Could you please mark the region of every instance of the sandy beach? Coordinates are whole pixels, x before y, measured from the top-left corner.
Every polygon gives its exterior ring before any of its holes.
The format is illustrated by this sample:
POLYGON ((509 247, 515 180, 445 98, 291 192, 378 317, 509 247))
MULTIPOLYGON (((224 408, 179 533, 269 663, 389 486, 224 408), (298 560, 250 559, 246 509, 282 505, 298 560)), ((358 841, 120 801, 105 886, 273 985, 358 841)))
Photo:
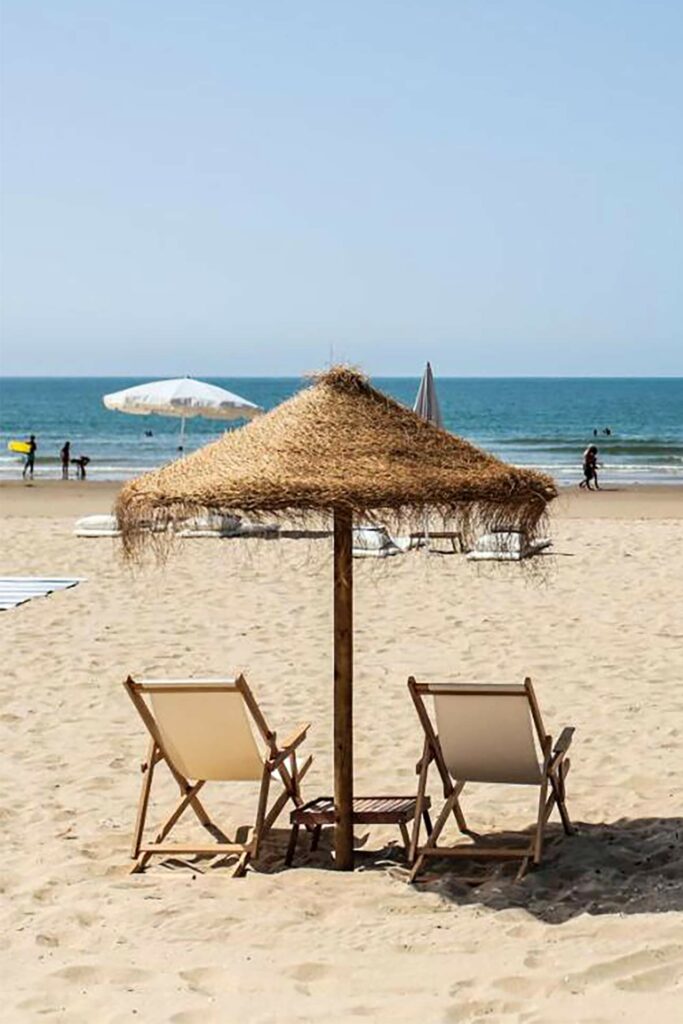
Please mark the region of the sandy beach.
MULTIPOLYGON (((422 737, 406 688, 407 677, 502 682, 532 677, 550 731, 576 725, 567 801, 579 834, 564 841, 554 819, 545 864, 516 884, 507 869, 488 867, 481 885, 468 885, 462 868, 438 862, 419 886, 408 886, 397 833, 389 828, 358 829, 358 870, 347 876, 330 870, 330 836, 312 856, 303 840, 296 868, 282 870, 288 819, 282 815, 261 860, 244 880, 231 880, 227 868, 154 863, 144 875, 129 876, 129 848, 146 739, 120 684, 126 675, 227 675, 243 671, 274 725, 285 733, 302 719, 314 722, 306 748, 316 757, 303 789, 309 798, 331 789, 331 540, 185 540, 166 566, 130 571, 112 539, 77 539, 72 534, 75 517, 110 510, 116 484, 0 484, 2 574, 83 576, 80 586, 0 614, 3 637, 0 812, 5 852, 1 868, 5 1020, 69 1022, 277 1022, 338 1021, 565 1024, 679 1020, 683 998, 683 620, 683 489, 643 487, 594 494, 563 491, 552 512, 553 547, 540 575, 523 574, 516 565, 475 566, 460 556, 413 552, 381 562, 356 563, 356 792, 414 792, 422 737)), ((530 827, 536 798, 524 790, 476 786, 463 799, 472 823, 481 830, 530 827)), ((227 831, 253 819, 255 786, 207 789, 207 804, 227 831)), ((152 820, 163 814, 174 790, 164 782, 152 820)))

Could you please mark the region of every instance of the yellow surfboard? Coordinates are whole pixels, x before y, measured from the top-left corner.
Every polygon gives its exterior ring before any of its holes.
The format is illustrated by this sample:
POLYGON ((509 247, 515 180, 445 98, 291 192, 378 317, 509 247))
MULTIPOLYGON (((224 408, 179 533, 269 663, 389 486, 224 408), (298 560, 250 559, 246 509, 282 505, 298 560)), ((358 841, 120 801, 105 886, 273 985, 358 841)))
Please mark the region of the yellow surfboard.
POLYGON ((8 442, 7 447, 10 451, 20 454, 28 455, 30 451, 30 447, 29 443, 22 441, 15 441, 13 440, 8 442))

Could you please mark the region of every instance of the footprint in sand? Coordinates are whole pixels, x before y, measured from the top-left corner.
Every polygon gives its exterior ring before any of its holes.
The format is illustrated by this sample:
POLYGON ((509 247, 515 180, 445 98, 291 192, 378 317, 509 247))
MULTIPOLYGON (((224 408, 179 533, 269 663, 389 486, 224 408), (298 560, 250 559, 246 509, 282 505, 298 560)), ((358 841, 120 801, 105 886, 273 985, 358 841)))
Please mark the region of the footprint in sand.
POLYGON ((179 1011, 171 1015, 168 1019, 170 1024, 205 1024, 207 1017, 206 1010, 185 1010, 179 1011))
POLYGON ((207 996, 213 996, 217 991, 226 989, 226 974, 218 968, 210 967, 196 967, 180 971, 179 976, 186 984, 190 991, 207 996))
POLYGON ((296 981, 305 982, 309 982, 321 980, 330 973, 330 966, 326 964, 317 962, 307 962, 298 965, 288 971, 289 976, 296 981))
POLYGON ((536 978, 525 976, 508 976, 495 980, 493 983, 494 987, 504 993, 532 1000, 534 996, 538 994, 540 981, 536 978))
POLYGON ((584 970, 570 974, 564 980, 564 986, 572 991, 582 990, 588 986, 611 982, 618 988, 628 991, 638 991, 649 992, 660 991, 670 984, 683 979, 683 946, 673 945, 652 949, 648 949, 618 957, 592 965, 584 970))
POLYGON ((683 961, 680 960, 676 963, 657 967, 637 973, 631 977, 616 982, 616 987, 622 990, 636 992, 659 992, 667 988, 672 988, 683 981, 683 961))
POLYGON ((496 1000, 464 1000, 446 1009, 443 1018, 444 1024, 478 1024, 485 1021, 496 1022, 496 1024, 502 1024, 508 1015, 517 1023, 520 1019, 519 1012, 525 1004, 521 1002, 513 1001, 503 1002, 496 1000))
POLYGON ((60 968, 52 973, 52 977, 75 984, 95 984, 112 983, 118 985, 129 985, 142 982, 148 979, 150 972, 134 967, 107 968, 85 964, 74 964, 60 968))

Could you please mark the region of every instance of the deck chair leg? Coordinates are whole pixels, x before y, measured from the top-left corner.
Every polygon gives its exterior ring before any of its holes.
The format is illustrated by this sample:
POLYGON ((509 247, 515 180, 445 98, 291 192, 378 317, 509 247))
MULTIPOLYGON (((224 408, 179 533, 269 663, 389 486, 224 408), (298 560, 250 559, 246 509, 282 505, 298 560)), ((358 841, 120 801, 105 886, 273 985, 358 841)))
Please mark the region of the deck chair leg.
MULTIPOLYGON (((204 786, 204 780, 199 780, 194 785, 189 786, 188 790, 183 796, 171 814, 162 825, 154 840, 154 844, 161 844, 186 809, 191 803, 196 793, 204 786)), ((136 863, 131 870, 131 873, 142 871, 154 852, 153 850, 147 850, 140 855, 136 863)))
MULTIPOLYGON (((429 766, 431 758, 430 746, 426 738, 425 740, 420 767, 415 814, 410 845, 408 852, 408 861, 410 865, 414 862, 419 840, 419 835, 422 816, 428 813, 425 808, 425 795, 429 766)), ((431 831, 431 827, 427 827, 427 836, 431 831)))
POLYGON ((533 851, 533 861, 534 865, 540 864, 542 855, 544 833, 544 829, 547 818, 546 810, 548 781, 546 776, 540 786, 537 824, 536 833, 534 838, 532 847, 533 851))
POLYGON ((148 750, 147 759, 142 768, 143 772, 143 778, 131 850, 131 858, 137 859, 142 838, 148 807, 157 751, 156 742, 151 738, 148 750))
POLYGON ((458 798, 464 788, 465 784, 464 782, 458 782, 455 786, 456 797, 453 808, 453 813, 460 832, 464 834, 469 834, 467 823, 458 798))
POLYGON ((453 787, 452 792, 446 800, 430 834, 428 835, 426 844, 421 850, 417 860, 414 865, 409 878, 410 883, 414 881, 428 853, 436 849, 437 840, 445 825, 457 799, 458 792, 457 787, 453 787))
POLYGON ((566 806, 565 783, 565 779, 570 767, 570 763, 569 759, 563 759, 560 763, 558 772, 551 775, 551 784, 553 788, 559 812, 565 833, 569 835, 575 834, 575 829, 572 823, 566 806))
POLYGON ((290 759, 291 765, 291 774, 283 763, 278 770, 286 789, 290 792, 291 798, 295 806, 301 806, 304 802, 300 794, 300 775, 296 758, 296 753, 293 753, 290 759))
POLYGON ((525 855, 522 860, 519 868, 515 876, 515 881, 520 882, 524 877, 528 869, 529 863, 529 856, 525 855))
POLYGON ((253 842, 253 858, 257 859, 265 830, 264 826, 270 782, 270 771, 266 766, 262 778, 253 842))
POLYGON ((426 859, 424 855, 419 855, 416 860, 412 867, 409 877, 408 881, 412 884, 416 880, 417 876, 421 870, 425 860, 426 859))
POLYGON ((130 868, 129 874, 134 874, 141 873, 152 855, 146 853, 139 856, 130 868))
POLYGON ((242 853, 239 858, 231 877, 236 878, 243 877, 246 873, 248 863, 251 857, 251 851, 246 850, 242 853))
MULTIPOLYGON (((445 765, 440 763, 439 759, 434 758, 442 780, 444 791, 444 796, 448 798, 451 794, 453 790, 453 784, 446 768, 445 765)), ((469 831, 467 825, 466 820, 458 799, 456 799, 453 804, 452 809, 456 822, 460 831, 464 834, 468 834, 469 831)), ((464 787, 464 783, 456 783, 458 797, 464 787)))
MULTIPOLYGON (((212 825, 212 822, 202 803, 197 797, 193 796, 189 803, 190 807, 194 813, 201 825, 205 827, 212 825)), ((191 788, 191 783, 173 767, 169 763, 169 767, 179 787, 182 796, 191 788)))

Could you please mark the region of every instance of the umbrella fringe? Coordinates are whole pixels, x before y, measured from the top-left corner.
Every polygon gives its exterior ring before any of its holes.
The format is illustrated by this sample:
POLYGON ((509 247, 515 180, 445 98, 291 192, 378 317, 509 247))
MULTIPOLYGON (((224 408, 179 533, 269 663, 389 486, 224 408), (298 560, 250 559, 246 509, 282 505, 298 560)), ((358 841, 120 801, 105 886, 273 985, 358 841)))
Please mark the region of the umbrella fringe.
POLYGON ((395 531, 422 529, 426 517, 436 517, 449 529, 458 530, 467 543, 486 531, 519 530, 533 540, 543 527, 547 505, 558 494, 551 478, 535 471, 510 466, 490 454, 424 420, 374 388, 365 377, 348 367, 336 367, 318 376, 315 383, 246 427, 228 433, 198 451, 124 485, 115 507, 126 557, 136 560, 146 546, 166 558, 179 523, 204 512, 272 519, 306 525, 331 519, 335 511, 348 511, 357 523, 372 519, 395 531))

